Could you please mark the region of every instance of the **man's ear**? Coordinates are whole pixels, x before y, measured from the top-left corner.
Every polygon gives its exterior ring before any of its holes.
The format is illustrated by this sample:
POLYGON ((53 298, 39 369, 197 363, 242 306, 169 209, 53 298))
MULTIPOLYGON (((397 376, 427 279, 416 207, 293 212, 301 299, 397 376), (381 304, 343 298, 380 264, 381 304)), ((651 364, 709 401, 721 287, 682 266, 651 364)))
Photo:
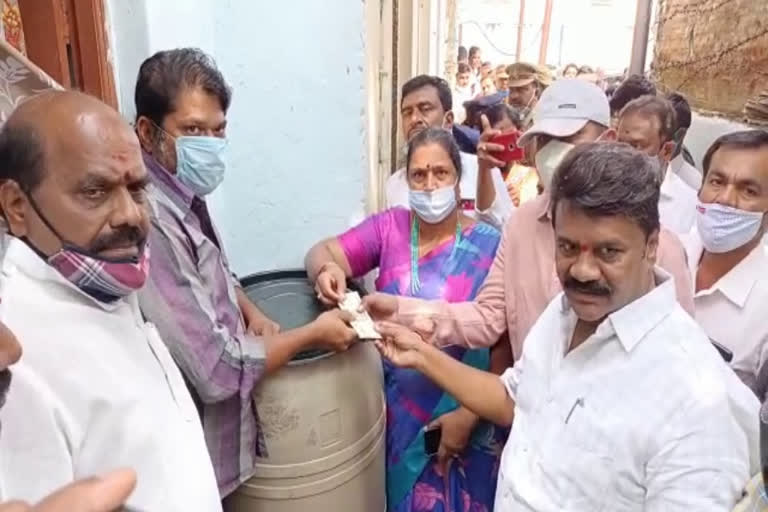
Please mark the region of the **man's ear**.
POLYGON ((673 154, 675 150, 677 143, 673 140, 671 140, 666 142, 662 145, 659 153, 659 157, 668 163, 673 158, 673 154))
POLYGON ((654 264, 656 263, 658 250, 660 231, 659 229, 655 229, 649 236, 647 241, 646 252, 646 257, 654 264))
POLYGON ((156 136, 157 128, 151 120, 144 116, 140 116, 136 122, 136 133, 141 145, 142 149, 149 154, 152 154, 152 150, 154 145, 153 142, 156 136))
POLYGON ((614 128, 609 128, 601 134, 595 142, 616 142, 618 138, 617 132, 614 128))
POLYGON ((444 128, 451 130, 454 124, 455 117, 454 114, 453 110, 447 111, 444 117, 444 128))
POLYGON ((5 180, 0 185, 0 210, 8 225, 8 229, 11 234, 17 237, 22 237, 27 235, 27 216, 29 211, 28 207, 29 201, 26 193, 24 193, 18 183, 13 180, 5 180))

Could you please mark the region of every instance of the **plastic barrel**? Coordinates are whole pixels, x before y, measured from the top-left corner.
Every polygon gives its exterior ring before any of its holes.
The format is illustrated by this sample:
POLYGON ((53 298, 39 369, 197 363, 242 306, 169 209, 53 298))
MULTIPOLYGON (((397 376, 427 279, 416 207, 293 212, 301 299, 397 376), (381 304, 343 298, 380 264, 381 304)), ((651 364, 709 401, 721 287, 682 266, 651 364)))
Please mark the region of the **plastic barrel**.
MULTIPOLYGON (((355 512, 382 511, 386 509, 385 486, 385 406, 381 360, 371 343, 357 343, 342 355, 313 350, 300 354, 284 368, 261 383, 254 391, 254 400, 265 437, 268 455, 257 460, 254 476, 224 500, 225 512, 355 512)), ((286 330, 309 323, 323 311, 304 271, 281 271, 252 275, 242 280, 244 290, 257 306, 286 330)))

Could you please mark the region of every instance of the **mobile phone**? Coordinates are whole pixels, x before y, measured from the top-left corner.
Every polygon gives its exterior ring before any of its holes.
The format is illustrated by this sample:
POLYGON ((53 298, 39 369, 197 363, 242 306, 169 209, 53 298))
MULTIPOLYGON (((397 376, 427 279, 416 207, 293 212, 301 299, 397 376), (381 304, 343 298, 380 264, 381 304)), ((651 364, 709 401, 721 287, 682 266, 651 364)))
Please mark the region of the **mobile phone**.
POLYGON ((429 456, 436 455, 439 449, 441 438, 441 427, 438 426, 425 431, 424 436, 425 455, 429 456))
POLYGON ((726 363, 730 363, 733 359, 734 356, 732 351, 727 348, 719 343, 715 341, 710 338, 710 341, 720 354, 726 363))
POLYGON ((518 141, 521 134, 519 131, 513 131, 500 134, 491 139, 489 142, 501 145, 505 148, 502 152, 493 153, 493 156, 507 163, 521 161, 525 158, 525 153, 523 148, 518 145, 518 141))

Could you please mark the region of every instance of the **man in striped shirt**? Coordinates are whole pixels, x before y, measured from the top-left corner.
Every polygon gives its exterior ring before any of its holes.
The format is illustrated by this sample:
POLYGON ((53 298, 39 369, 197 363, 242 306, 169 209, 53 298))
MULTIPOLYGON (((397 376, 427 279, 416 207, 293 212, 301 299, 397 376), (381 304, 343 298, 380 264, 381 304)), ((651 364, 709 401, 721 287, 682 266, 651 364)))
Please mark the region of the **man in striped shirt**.
POLYGON ((253 387, 265 376, 277 370, 306 348, 319 345, 332 350, 345 350, 355 339, 354 331, 347 325, 348 316, 338 311, 322 315, 312 324, 283 333, 250 302, 231 271, 219 236, 208 213, 205 198, 222 181, 225 168, 222 154, 226 147, 226 116, 232 93, 211 58, 196 49, 177 49, 158 53, 145 61, 140 68, 135 94, 137 115, 136 126, 152 186, 149 197, 153 212, 150 239, 152 258, 150 277, 140 296, 142 311, 156 326, 187 381, 200 411, 207 444, 222 496, 226 496, 252 475, 256 457, 266 454, 257 414, 251 395, 253 387))

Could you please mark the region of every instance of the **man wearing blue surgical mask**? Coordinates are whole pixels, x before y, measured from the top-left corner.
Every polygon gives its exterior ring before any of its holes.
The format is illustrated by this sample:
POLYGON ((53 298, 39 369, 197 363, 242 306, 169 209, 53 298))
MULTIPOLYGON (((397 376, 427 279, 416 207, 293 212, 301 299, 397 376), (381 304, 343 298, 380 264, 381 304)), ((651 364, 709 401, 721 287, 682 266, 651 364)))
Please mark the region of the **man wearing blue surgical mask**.
POLYGON ((716 140, 705 156, 703 163, 704 177, 698 200, 695 226, 686 242, 688 260, 695 287, 694 296, 696 319, 712 340, 728 348, 734 354, 730 365, 747 385, 755 389, 759 369, 768 359, 768 324, 765 320, 765 305, 768 301, 768 252, 762 240, 766 230, 768 206, 768 132, 761 129, 728 134, 716 140))
POLYGON ((221 495, 225 496, 253 475, 256 456, 264 454, 264 441, 251 396, 252 389, 261 379, 280 368, 299 352, 313 346, 344 351, 355 339, 354 331, 344 322, 350 317, 338 311, 324 314, 310 325, 279 334, 279 327, 264 316, 246 296, 230 269, 221 241, 208 212, 205 199, 224 179, 227 114, 232 92, 211 58, 197 49, 177 49, 158 53, 145 61, 140 68, 135 93, 137 117, 136 128, 144 153, 144 159, 152 186, 149 193, 152 216, 149 244, 152 248, 152 269, 147 284, 140 294, 142 312, 157 327, 184 375, 197 403, 221 495))

